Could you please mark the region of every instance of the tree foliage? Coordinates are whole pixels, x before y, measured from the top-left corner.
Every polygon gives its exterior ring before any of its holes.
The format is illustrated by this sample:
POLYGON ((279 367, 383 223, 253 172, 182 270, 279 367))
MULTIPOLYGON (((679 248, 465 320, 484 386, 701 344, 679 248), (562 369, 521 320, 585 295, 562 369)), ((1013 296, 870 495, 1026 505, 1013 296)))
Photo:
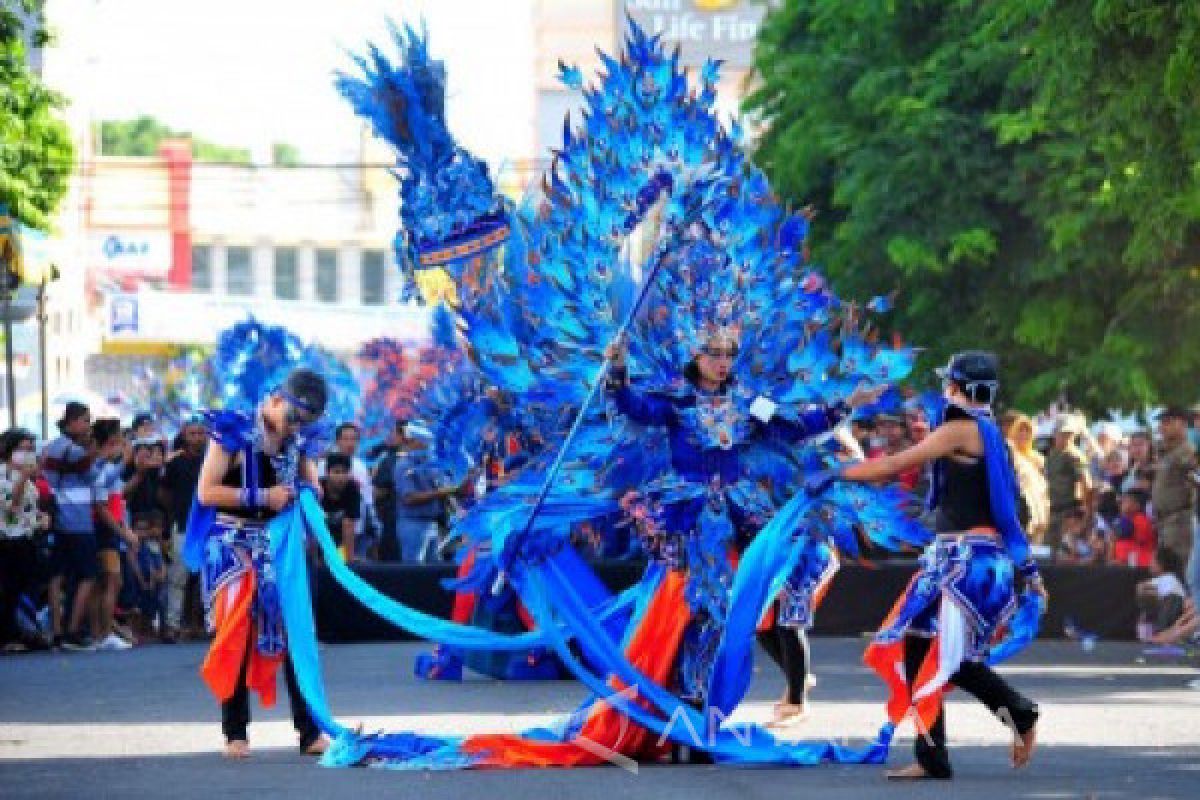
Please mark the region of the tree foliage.
POLYGON ((100 123, 100 153, 109 156, 124 156, 147 157, 158 155, 160 143, 166 139, 183 138, 191 140, 193 157, 198 161, 243 164, 251 164, 251 153, 249 149, 219 145, 195 137, 187 132, 174 130, 153 117, 144 115, 131 120, 105 120, 100 123))
POLYGON ((754 58, 759 85, 746 104, 767 125, 756 155, 783 198, 817 207, 813 255, 846 293, 865 295, 900 289, 894 325, 916 344, 927 348, 927 365, 965 347, 987 347, 1001 354, 1013 402, 1032 408, 1066 392, 1072 402, 1092 409, 1196 400, 1200 326, 1200 101, 1200 4, 1145 0, 868 0, 795 0, 767 15, 754 58))
POLYGON ((41 0, 0 0, 0 205, 5 205, 24 224, 39 230, 50 230, 53 214, 65 195, 74 161, 74 153, 69 129, 59 114, 65 105, 65 98, 43 85, 39 75, 30 68, 27 61, 28 48, 46 45, 48 38, 42 24, 41 0))
MULTIPOLYGON (((252 164, 252 155, 249 148, 220 145, 196 137, 189 132, 174 130, 154 117, 143 115, 131 120, 107 120, 99 123, 100 151, 103 155, 119 156, 149 157, 158 155, 161 142, 165 139, 187 138, 192 144, 192 155, 197 161, 242 164, 252 164)), ((295 146, 287 143, 273 143, 272 148, 272 163, 281 166, 297 166, 300 162, 299 152, 295 146)))

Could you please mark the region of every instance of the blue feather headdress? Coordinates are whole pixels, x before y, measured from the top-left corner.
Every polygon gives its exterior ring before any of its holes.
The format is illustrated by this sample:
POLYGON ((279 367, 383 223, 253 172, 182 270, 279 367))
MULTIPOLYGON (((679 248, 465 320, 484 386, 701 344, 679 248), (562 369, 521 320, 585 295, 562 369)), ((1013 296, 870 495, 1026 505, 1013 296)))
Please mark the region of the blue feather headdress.
POLYGON ((250 317, 220 332, 215 350, 210 360, 209 370, 219 385, 219 405, 226 410, 251 414, 263 399, 280 387, 294 368, 307 367, 321 374, 327 382, 327 403, 321 426, 328 428, 356 418, 360 395, 357 381, 348 367, 331 353, 316 345, 306 346, 297 335, 281 326, 270 325, 250 317))
POLYGON ((412 288, 412 271, 418 268, 447 267, 456 278, 458 266, 503 244, 509 236, 508 205, 496 191, 486 164, 458 145, 445 122, 446 75, 444 65, 430 56, 424 35, 407 26, 402 30, 390 25, 393 43, 401 54, 394 64, 374 45, 364 57, 354 57, 360 74, 337 73, 336 86, 358 114, 369 121, 375 133, 395 148, 401 199, 401 228, 396 240, 397 263, 403 265, 412 288))

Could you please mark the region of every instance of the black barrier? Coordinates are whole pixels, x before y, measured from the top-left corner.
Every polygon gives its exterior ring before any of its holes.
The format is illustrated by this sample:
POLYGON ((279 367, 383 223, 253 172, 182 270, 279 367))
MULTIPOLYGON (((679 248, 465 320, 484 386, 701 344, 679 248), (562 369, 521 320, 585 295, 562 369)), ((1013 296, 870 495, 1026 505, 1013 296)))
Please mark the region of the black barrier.
MULTIPOLYGON (((1126 567, 1046 565, 1042 570, 1051 601, 1042 625, 1042 637, 1062 638, 1066 620, 1072 620, 1079 629, 1106 639, 1134 639, 1137 611, 1134 600, 1134 584, 1146 577, 1145 571, 1126 567)), ((868 566, 843 565, 816 617, 815 635, 859 635, 876 629, 915 571, 915 561, 888 561, 868 566)), ((413 638, 368 612, 333 581, 327 569, 319 572, 315 603, 319 637, 326 642, 396 641, 413 638)), ((354 566, 361 576, 385 594, 419 610, 448 619, 453 598, 441 582, 454 576, 453 565, 414 565, 366 564, 354 566)), ((643 564, 628 561, 595 563, 597 574, 612 591, 632 585, 643 572, 643 564)))

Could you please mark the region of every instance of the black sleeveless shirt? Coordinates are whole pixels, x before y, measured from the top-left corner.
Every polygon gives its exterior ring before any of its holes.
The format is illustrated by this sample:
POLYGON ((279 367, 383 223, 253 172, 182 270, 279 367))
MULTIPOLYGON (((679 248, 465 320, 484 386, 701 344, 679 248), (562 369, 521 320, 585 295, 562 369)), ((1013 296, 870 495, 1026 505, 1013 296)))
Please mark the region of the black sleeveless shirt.
MULTIPOLYGON (((270 457, 261 451, 255 450, 255 457, 258 463, 258 488, 263 489, 270 488, 278 483, 276 472, 270 457)), ((249 488, 246 482, 248 478, 243 463, 243 458, 239 456, 227 471, 222 481, 223 486, 239 489, 249 488)), ((273 512, 267 508, 253 509, 241 507, 232 508, 221 507, 217 509, 223 514, 247 520, 265 522, 272 516, 273 512)))
MULTIPOLYGON (((939 458, 934 472, 939 482, 935 525, 938 532, 950 532, 963 531, 977 527, 995 527, 990 505, 990 496, 985 459, 981 456, 967 463, 947 457, 939 458)), ((952 406, 947 409, 946 420, 957 419, 971 419, 970 415, 952 406)))
POLYGON ((976 527, 995 527, 991 509, 985 462, 982 458, 966 463, 943 457, 939 466, 939 476, 942 482, 936 512, 936 527, 938 532, 964 531, 976 527))

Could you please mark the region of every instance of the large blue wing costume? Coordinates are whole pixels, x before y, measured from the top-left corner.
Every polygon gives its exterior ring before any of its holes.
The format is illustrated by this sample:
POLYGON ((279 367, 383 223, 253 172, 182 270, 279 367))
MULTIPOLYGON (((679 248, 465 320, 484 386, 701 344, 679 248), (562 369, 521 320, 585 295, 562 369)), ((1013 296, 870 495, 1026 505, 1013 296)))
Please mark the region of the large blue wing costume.
MULTIPOLYGON (((461 536, 488 544, 539 626, 531 633, 504 636, 428 618, 380 596, 337 563, 334 576, 376 613, 418 635, 459 647, 515 650, 534 645, 550 646, 589 689, 604 700, 638 725, 674 740, 684 735, 676 720, 711 734, 700 746, 723 762, 796 764, 882 760, 891 727, 865 748, 777 741, 763 730, 731 731, 719 724, 745 695, 754 627, 796 564, 799 537, 823 537, 853 557, 865 539, 887 548, 921 545, 927 536, 905 512, 906 500, 891 489, 838 484, 817 498, 797 491, 807 471, 828 466, 838 450, 827 441, 747 444, 742 480, 768 486, 776 511, 743 554, 726 599, 722 638, 706 709, 697 710, 632 666, 605 622, 624 613, 632 626, 664 576, 652 566, 641 582, 597 611, 582 603, 574 586, 584 565, 571 558, 565 541, 572 522, 615 511, 622 495, 664 475, 669 461, 660 432, 633 423, 596 397, 607 342, 626 329, 633 378, 666 394, 677 390, 697 342, 714 329, 738 328, 742 344, 734 368, 748 397, 769 398, 782 418, 798 417, 807 404, 837 405, 861 385, 891 384, 912 369, 912 351, 875 342, 863 311, 842 303, 802 258, 808 220, 781 207, 761 172, 746 159, 738 125, 722 125, 714 110, 719 65, 709 62, 691 79, 656 37, 631 24, 619 58, 601 54, 603 73, 586 88, 578 70, 563 64, 561 78, 586 101, 581 119, 565 121, 562 141, 540 186, 515 205, 497 193, 485 165, 458 145, 444 122, 444 71, 413 29, 392 31, 402 57, 395 64, 374 46, 358 62, 360 74, 339 76, 339 89, 396 153, 403 225, 395 243, 404 269, 445 268, 458 285, 458 311, 470 360, 484 381, 511 394, 522 413, 541 421, 547 454, 486 498, 457 524, 461 536), (633 690, 637 701, 609 692, 612 679, 633 690)), ((381 763, 406 767, 469 766, 479 762, 461 742, 394 733, 358 734, 336 724, 324 703, 295 539, 308 533, 328 548, 330 539, 304 496, 296 512, 275 524, 280 562, 295 580, 282 580, 293 661, 314 714, 337 739, 325 763, 381 763)))

